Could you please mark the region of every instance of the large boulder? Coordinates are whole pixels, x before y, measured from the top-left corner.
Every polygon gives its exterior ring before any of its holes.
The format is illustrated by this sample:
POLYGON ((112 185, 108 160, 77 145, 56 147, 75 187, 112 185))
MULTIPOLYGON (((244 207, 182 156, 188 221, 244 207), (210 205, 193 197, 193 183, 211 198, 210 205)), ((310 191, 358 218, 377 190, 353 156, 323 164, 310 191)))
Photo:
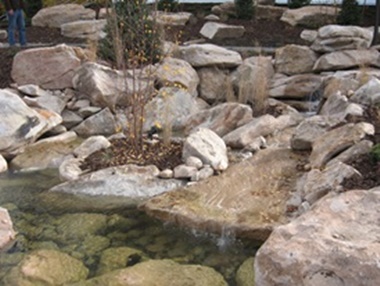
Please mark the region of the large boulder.
POLYGON ((105 36, 105 32, 103 31, 105 27, 107 22, 104 18, 100 20, 83 20, 72 22, 66 23, 61 25, 61 34, 66 37, 75 38, 81 38, 94 40, 98 40, 105 36))
POLYGON ((83 53, 81 49, 67 46, 63 44, 57 46, 31 49, 27 49, 20 52, 14 57, 11 74, 13 79, 18 85, 35 84, 47 89, 61 89, 73 87, 72 81, 75 71, 81 64, 83 57, 83 53))
POLYGON ((375 98, 379 96, 380 92, 380 80, 376 78, 373 78, 356 90, 353 95, 350 99, 352 101, 358 103, 362 105, 368 106, 374 103, 375 103, 376 99, 375 98))
POLYGON ((160 64, 157 69, 155 73, 159 84, 164 87, 179 87, 184 88, 192 95, 195 97, 198 95, 197 89, 199 82, 199 78, 197 73, 193 67, 190 64, 183 60, 170 57, 166 57, 160 64))
POLYGON ((205 67, 197 70, 200 81, 199 84, 199 97, 203 99, 207 102, 212 104, 213 103, 222 102, 226 101, 229 95, 228 93, 233 96, 233 92, 231 80, 228 70, 214 67, 205 67))
POLYGON ((74 283, 86 279, 89 272, 82 262, 64 253, 59 252, 55 250, 47 250, 43 249, 43 250, 34 251, 23 258, 19 265, 11 269, 6 275, 2 281, 7 285, 18 285, 22 286, 35 285, 60 285, 74 283))
POLYGON ((342 50, 346 50, 365 49, 369 48, 371 43, 372 37, 372 31, 367 28, 364 28, 356 26, 347 26, 331 25, 327 25, 319 28, 316 39, 312 42, 311 49, 319 53, 324 53, 337 51, 342 50))
POLYGON ((82 122, 73 129, 77 134, 86 137, 96 135, 111 135, 116 133, 118 129, 118 126, 112 113, 109 108, 106 108, 101 111, 89 117, 82 122))
POLYGON ((38 11, 36 15, 32 19, 32 25, 34 26, 45 27, 60 28, 62 24, 63 24, 80 20, 91 20, 95 19, 95 11, 91 9, 85 9, 82 5, 74 4, 64 4, 60 5, 44 8, 38 11))
POLYGON ((336 17, 340 10, 340 8, 333 7, 327 6, 322 6, 315 5, 311 6, 306 6, 296 9, 286 9, 281 18, 281 21, 285 22, 293 26, 302 26, 308 28, 315 28, 334 23, 336 21, 336 17))
POLYGON ((160 285, 169 285, 184 286, 188 285, 197 286, 211 285, 216 286, 226 286, 228 285, 221 274, 209 267, 197 265, 185 265, 179 264, 171 260, 149 260, 127 268, 115 271, 84 281, 71 285, 76 286, 94 286, 99 285, 110 286, 114 285, 137 286, 160 285))
POLYGON ((194 67, 219 66, 226 68, 230 68, 238 66, 242 63, 242 59, 240 54, 234 51, 228 50, 228 49, 211 44, 195 44, 181 47, 179 51, 182 59, 190 63, 194 67))
POLYGON ((285 209, 285 201, 295 186, 296 181, 299 176, 297 168, 301 159, 301 154, 292 153, 289 149, 265 149, 256 153, 251 158, 231 166, 220 175, 197 183, 184 189, 180 189, 157 196, 144 203, 141 207, 150 215, 161 220, 174 223, 188 228, 192 228, 209 232, 226 233, 230 232, 239 237, 247 237, 258 240, 265 240, 269 235, 273 227, 286 222, 285 209))
POLYGON ((337 128, 331 130, 323 134, 316 139, 313 143, 312 148, 312 152, 310 155, 310 163, 313 168, 320 168, 324 166, 329 162, 332 158, 361 140, 367 135, 374 135, 374 126, 371 124, 363 122, 357 124, 351 123, 347 124, 337 128))
POLYGON ((293 45, 286 45, 286 46, 276 49, 275 58, 275 68, 278 73, 283 73, 287 75, 292 75, 304 73, 311 73, 314 65, 317 59, 317 54, 307 46, 293 45))
POLYGON ((379 187, 368 191, 358 190, 345 192, 335 196, 328 196, 320 200, 310 211, 288 224, 275 229, 269 238, 259 250, 255 258, 255 285, 265 286, 280 285, 306 285, 310 286, 331 285, 341 286, 346 285, 377 285, 379 280, 378 262, 377 258, 380 254, 380 245, 376 242, 380 240, 380 226, 378 222, 380 202, 380 192, 379 187))
POLYGON ((132 165, 123 165, 125 166, 112 167, 81 176, 76 180, 60 184, 50 189, 53 192, 59 192, 70 193, 76 195, 98 196, 105 195, 103 196, 123 197, 123 204, 133 206, 139 202, 155 195, 183 186, 184 182, 179 180, 162 180, 157 177, 159 170, 154 166, 146 166, 144 167, 132 165))
POLYGON ((312 95, 320 90, 322 83, 322 78, 320 75, 310 74, 299 74, 301 75, 285 76, 275 76, 272 81, 269 91, 269 96, 278 99, 288 98, 301 100, 303 99, 308 100, 312 99, 312 95))
POLYGON ((15 153, 18 149, 36 141, 42 134, 59 124, 63 120, 58 114, 44 110, 35 110, 28 107, 18 95, 6 90, 0 90, 0 114, 1 118, 0 125, 0 153, 5 156, 15 153))
POLYGON ((11 247, 14 242, 16 237, 16 233, 13 228, 13 224, 8 212, 6 209, 0 207, 0 253, 7 250, 10 246, 11 247))
POLYGON ((227 169, 228 165, 227 149, 225 144, 223 140, 216 133, 209 129, 205 128, 198 128, 185 139, 182 153, 184 162, 190 157, 193 156, 198 158, 202 160, 203 164, 207 164, 211 166, 214 170, 221 171, 227 169))
POLYGON ((216 106, 207 110, 203 110, 188 117, 186 124, 186 133, 190 133, 194 128, 198 127, 202 127, 207 128, 213 131, 220 136, 223 136, 228 133, 252 120, 252 109, 247 105, 236 103, 230 102, 228 103, 223 103, 216 106))
POLYGON ((200 33, 202 36, 212 40, 217 40, 229 38, 238 38, 242 37, 245 31, 245 30, 244 26, 230 25, 214 22, 206 22, 202 28, 201 27, 200 33))
MULTIPOLYGON (((92 104, 96 106, 105 107, 115 110, 115 106, 118 105, 126 106, 130 104, 131 100, 130 98, 134 93, 141 94, 152 92, 153 77, 151 80, 144 78, 130 76, 130 73, 116 70, 110 68, 96 63, 87 62, 77 69, 73 78, 73 87, 78 91, 89 98, 92 104)), ((140 76, 140 71, 136 73, 140 76)))
POLYGON ((77 135, 71 131, 52 137, 40 140, 35 143, 26 146, 23 152, 15 157, 10 164, 11 168, 15 170, 38 170, 50 168, 58 168, 63 161, 64 161, 66 156, 70 154, 78 144, 77 135))
POLYGON ((365 66, 380 67, 380 53, 375 49, 370 49, 368 50, 348 50, 333 52, 325 54, 318 58, 313 68, 313 72, 327 71, 331 71, 342 70, 352 68, 365 66))
POLYGON ((198 108, 195 99, 186 89, 175 87, 160 88, 158 95, 154 97, 151 101, 147 103, 144 110, 145 114, 144 119, 144 131, 148 131, 155 123, 159 123, 162 127, 175 130, 183 129, 186 118, 198 112, 198 108))

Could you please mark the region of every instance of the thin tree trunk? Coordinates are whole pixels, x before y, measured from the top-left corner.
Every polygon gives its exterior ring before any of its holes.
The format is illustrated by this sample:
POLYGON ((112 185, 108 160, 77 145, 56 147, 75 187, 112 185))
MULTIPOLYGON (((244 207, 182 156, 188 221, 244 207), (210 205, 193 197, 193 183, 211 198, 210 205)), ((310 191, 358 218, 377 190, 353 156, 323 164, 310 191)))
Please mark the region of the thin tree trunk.
POLYGON ((376 45, 378 36, 378 32, 380 19, 380 0, 376 0, 376 17, 375 21, 373 37, 372 41, 371 46, 376 45))

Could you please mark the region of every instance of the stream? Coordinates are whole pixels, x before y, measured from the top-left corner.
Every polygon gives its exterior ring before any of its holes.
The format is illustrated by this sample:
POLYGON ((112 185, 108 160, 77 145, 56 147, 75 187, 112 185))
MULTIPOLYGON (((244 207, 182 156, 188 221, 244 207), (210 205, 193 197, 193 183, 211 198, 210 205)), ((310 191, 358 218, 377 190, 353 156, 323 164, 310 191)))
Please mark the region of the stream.
POLYGON ((66 253, 82 261, 90 270, 89 278, 99 274, 99 262, 102 254, 105 250, 117 247, 129 247, 142 252, 147 259, 171 259, 179 263, 190 264, 198 264, 212 267, 223 275, 226 281, 232 286, 236 285, 235 279, 236 271, 244 261, 255 254, 259 244, 252 241, 245 241, 234 238, 233 234, 227 233, 216 235, 198 232, 194 230, 185 230, 154 220, 135 208, 124 208, 122 198, 93 197, 80 197, 66 194, 47 192, 49 188, 59 183, 59 179, 56 170, 47 170, 42 172, 16 173, 4 174, 0 176, 0 206, 8 209, 17 232, 17 240, 14 246, 5 253, 0 253, 0 282, 9 270, 20 262, 27 252, 39 249, 55 249, 66 253))

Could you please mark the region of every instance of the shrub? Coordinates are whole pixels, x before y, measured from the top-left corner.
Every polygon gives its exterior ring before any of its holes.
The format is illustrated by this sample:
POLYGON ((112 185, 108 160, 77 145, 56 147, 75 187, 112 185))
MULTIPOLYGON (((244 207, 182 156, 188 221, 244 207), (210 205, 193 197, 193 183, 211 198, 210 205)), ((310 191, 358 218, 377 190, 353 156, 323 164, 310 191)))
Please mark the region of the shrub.
POLYGON ((343 0, 340 13, 338 15, 337 19, 337 23, 341 25, 358 25, 360 21, 361 17, 358 4, 356 0, 343 0))
POLYGON ((41 0, 27 0, 26 3, 26 7, 25 12, 27 17, 31 19, 41 8, 42 10, 43 5, 43 1, 41 0))
POLYGON ((108 19, 108 23, 106 27, 107 36, 99 42, 99 57, 115 64, 118 68, 122 68, 122 60, 128 67, 128 61, 137 61, 137 64, 142 65, 151 62, 153 63, 159 60, 161 54, 160 45, 160 31, 153 19, 149 17, 150 12, 148 6, 144 0, 137 0, 133 1, 123 1, 115 3, 112 14, 108 19))
POLYGON ((305 6, 309 5, 311 2, 311 0, 291 0, 289 1, 288 2, 288 7, 291 9, 295 9, 305 6))
POLYGON ((159 0, 157 5, 157 9, 162 11, 173 12, 177 10, 178 8, 178 0, 159 0))
POLYGON ((235 7, 237 18, 242 19, 252 19, 254 15, 254 9, 253 0, 235 0, 235 7))
POLYGON ((375 144, 377 145, 373 146, 370 152, 370 154, 371 158, 374 163, 379 163, 380 161, 380 144, 375 144))

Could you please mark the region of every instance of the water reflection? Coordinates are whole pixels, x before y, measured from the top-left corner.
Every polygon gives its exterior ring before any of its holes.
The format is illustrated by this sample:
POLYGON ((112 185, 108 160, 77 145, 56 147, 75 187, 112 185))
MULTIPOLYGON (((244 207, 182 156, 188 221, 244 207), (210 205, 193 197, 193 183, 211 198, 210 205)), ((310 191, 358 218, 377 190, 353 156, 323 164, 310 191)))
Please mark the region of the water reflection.
MULTIPOLYGON (((143 259, 161 259, 168 258, 180 263, 199 264, 212 267, 221 273, 231 285, 235 285, 234 278, 236 271, 243 261, 254 255, 258 245, 253 242, 236 240, 231 233, 225 232, 220 236, 202 233, 191 230, 181 230, 170 225, 153 220, 138 210, 123 207, 123 200, 119 198, 101 197, 80 197, 75 195, 46 192, 50 187, 58 183, 56 170, 44 171, 46 172, 9 174, 0 176, 0 206, 8 208, 18 234, 15 246, 6 253, 0 255, 0 279, 30 251, 40 249, 57 249, 83 261, 90 270, 91 276, 100 275, 104 270, 104 266, 99 263, 107 250, 117 249, 116 254, 127 247, 136 250, 134 254, 128 257, 127 262, 122 267, 133 265, 143 259)), ((109 264, 108 269, 115 267, 109 264)))

